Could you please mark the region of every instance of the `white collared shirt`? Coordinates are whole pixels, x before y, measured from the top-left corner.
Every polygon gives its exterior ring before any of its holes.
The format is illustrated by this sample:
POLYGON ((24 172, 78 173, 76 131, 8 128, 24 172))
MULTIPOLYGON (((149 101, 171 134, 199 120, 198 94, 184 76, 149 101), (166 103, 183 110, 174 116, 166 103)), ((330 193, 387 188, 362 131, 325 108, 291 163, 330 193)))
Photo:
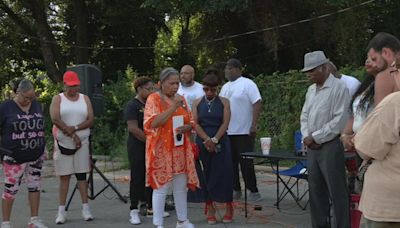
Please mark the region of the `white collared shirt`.
POLYGON ((345 125, 349 115, 349 106, 350 98, 348 89, 344 83, 330 74, 321 88, 317 88, 315 83, 309 86, 306 96, 305 102, 303 106, 300 119, 301 125, 301 130, 303 137, 312 136, 315 142, 319 144, 329 141, 333 139, 340 134, 345 125))

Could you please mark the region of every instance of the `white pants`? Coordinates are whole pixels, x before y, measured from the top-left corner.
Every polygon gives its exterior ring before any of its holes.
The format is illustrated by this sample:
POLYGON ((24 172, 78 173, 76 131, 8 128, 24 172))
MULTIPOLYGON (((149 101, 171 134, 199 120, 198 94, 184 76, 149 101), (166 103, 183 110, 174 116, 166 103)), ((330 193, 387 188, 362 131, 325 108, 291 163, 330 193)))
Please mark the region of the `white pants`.
POLYGON ((153 224, 157 226, 163 225, 163 217, 164 213, 166 196, 169 188, 172 184, 176 211, 177 215, 178 221, 187 221, 187 174, 179 174, 174 176, 172 181, 167 183, 158 189, 154 189, 152 197, 153 215, 153 224))

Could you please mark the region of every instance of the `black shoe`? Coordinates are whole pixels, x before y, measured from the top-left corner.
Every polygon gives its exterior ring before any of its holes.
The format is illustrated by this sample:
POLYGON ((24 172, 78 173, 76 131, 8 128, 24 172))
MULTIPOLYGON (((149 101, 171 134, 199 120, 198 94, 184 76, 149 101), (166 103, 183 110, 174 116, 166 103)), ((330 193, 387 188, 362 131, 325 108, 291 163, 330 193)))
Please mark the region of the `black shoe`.
POLYGON ((166 199, 165 210, 166 211, 170 211, 175 210, 173 195, 167 195, 166 199))
POLYGON ((167 204, 165 206, 165 211, 171 211, 175 210, 175 206, 172 204, 173 205, 167 204))
POLYGON ((146 203, 142 203, 144 204, 140 204, 139 209, 139 214, 142 216, 146 216, 147 214, 147 208, 146 203))

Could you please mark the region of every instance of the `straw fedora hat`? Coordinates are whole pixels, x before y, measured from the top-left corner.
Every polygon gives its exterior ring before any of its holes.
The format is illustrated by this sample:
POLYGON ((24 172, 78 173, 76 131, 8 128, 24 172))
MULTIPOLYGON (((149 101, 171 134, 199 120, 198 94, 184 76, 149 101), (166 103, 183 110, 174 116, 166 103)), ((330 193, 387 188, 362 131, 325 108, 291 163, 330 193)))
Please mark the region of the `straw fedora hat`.
POLYGON ((300 71, 302 72, 306 72, 311 70, 319 66, 328 62, 329 60, 325 55, 323 51, 313 51, 315 52, 310 52, 305 54, 304 59, 304 68, 300 71))

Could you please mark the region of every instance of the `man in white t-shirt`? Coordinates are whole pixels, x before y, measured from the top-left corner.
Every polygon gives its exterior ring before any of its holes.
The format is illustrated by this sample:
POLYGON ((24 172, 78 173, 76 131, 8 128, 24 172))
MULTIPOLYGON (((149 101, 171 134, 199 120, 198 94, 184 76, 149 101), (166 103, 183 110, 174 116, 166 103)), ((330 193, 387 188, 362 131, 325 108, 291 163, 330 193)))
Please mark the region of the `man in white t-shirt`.
POLYGON ((340 73, 337 69, 336 65, 331 61, 329 61, 328 67, 329 65, 330 73, 332 74, 337 78, 344 82, 349 91, 350 97, 354 97, 353 96, 357 91, 359 87, 361 84, 359 80, 352 76, 345 75, 340 73))
POLYGON ((195 81, 194 80, 195 72, 193 67, 189 65, 185 65, 181 68, 180 75, 180 84, 177 93, 183 96, 191 109, 192 107, 193 101, 198 98, 204 96, 203 86, 199 83, 195 81))
POLYGON ((244 159, 239 155, 242 153, 252 151, 254 150, 254 142, 257 129, 257 123, 261 109, 261 96, 257 86, 253 81, 242 76, 242 65, 239 60, 231 58, 227 62, 225 70, 225 75, 229 82, 225 83, 221 89, 220 96, 225 97, 230 100, 231 113, 231 117, 227 132, 231 143, 232 156, 234 168, 234 177, 233 196, 236 200, 242 196, 239 178, 239 163, 241 168, 242 174, 247 187, 250 191, 249 198, 250 201, 258 201, 262 199, 258 191, 253 161, 252 159, 244 159))

